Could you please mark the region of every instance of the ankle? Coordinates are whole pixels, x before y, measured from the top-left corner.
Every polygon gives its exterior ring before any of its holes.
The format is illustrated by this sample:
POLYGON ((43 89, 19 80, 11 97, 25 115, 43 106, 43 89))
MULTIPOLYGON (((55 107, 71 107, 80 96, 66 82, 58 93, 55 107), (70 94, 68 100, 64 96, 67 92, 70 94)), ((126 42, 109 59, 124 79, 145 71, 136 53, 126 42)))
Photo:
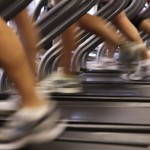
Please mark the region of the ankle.
POLYGON ((141 55, 141 60, 148 60, 150 58, 148 52, 148 50, 143 48, 141 51, 140 57, 141 55))
POLYGON ((47 101, 40 98, 35 98, 37 99, 33 99, 29 100, 28 98, 28 101, 23 100, 25 101, 22 103, 22 108, 37 108, 42 106, 46 104, 47 102, 47 101))
POLYGON ((78 74, 75 72, 73 72, 67 69, 65 69, 63 70, 64 74, 64 75, 69 76, 74 76, 78 74))
POLYGON ((131 41, 126 40, 122 40, 119 45, 119 47, 122 47, 130 42, 131 41))

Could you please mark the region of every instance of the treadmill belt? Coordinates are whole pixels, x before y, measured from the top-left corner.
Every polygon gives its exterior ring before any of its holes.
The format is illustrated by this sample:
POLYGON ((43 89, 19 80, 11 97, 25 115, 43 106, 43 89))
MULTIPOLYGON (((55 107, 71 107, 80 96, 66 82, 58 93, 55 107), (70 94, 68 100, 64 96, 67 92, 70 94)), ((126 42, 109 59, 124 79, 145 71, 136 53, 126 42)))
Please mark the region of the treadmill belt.
POLYGON ((110 144, 127 145, 136 146, 134 145, 141 146, 149 146, 150 144, 150 133, 123 133, 117 132, 119 133, 107 132, 96 132, 98 131, 93 132, 87 131, 88 132, 76 131, 66 131, 62 136, 57 139, 59 139, 65 141, 83 142, 93 143, 110 144))
POLYGON ((56 99, 60 97, 66 96, 66 98, 70 98, 73 97, 73 99, 80 97, 80 99, 83 99, 89 96, 93 97, 94 100, 95 98, 96 97, 127 97, 145 97, 150 98, 150 86, 146 86, 146 85, 142 87, 138 86, 134 86, 129 85, 129 87, 118 86, 114 85, 109 85, 109 83, 106 87, 106 85, 92 85, 84 84, 83 87, 83 91, 82 93, 72 94, 59 94, 55 93, 53 94, 53 98, 56 99))
POLYGON ((73 142, 57 141, 53 141, 55 142, 45 144, 41 144, 32 146, 29 146, 23 149, 20 150, 147 150, 149 149, 145 147, 131 146, 125 146, 117 145, 105 144, 87 143, 77 142, 73 142))
POLYGON ((80 75, 81 82, 82 80, 85 84, 85 82, 94 83, 115 83, 120 84, 118 83, 123 84, 150 84, 150 77, 146 78, 142 81, 135 81, 125 80, 120 77, 121 74, 115 73, 87 73, 80 75))
POLYGON ((97 74, 88 73, 80 76, 80 79, 83 83, 83 93, 79 94, 82 95, 86 95, 105 96, 111 97, 116 96, 122 96, 126 97, 130 96, 131 97, 135 96, 140 97, 150 97, 150 81, 148 78, 144 81, 130 81, 121 79, 119 74, 114 73, 114 74, 109 73, 105 73, 97 74))
POLYGON ((133 97, 150 97, 150 93, 147 91, 150 91, 150 87, 149 90, 147 87, 140 89, 137 87, 132 88, 128 87, 129 88, 123 87, 119 87, 107 85, 107 86, 102 85, 102 87, 99 87, 99 85, 91 86, 91 88, 88 84, 84 85, 84 89, 83 93, 82 93, 78 95, 83 95, 83 96, 85 95, 102 96, 115 97, 113 96, 120 97, 118 96, 130 97, 128 96, 133 97))
MULTIPOLYGON (((141 86, 137 85, 127 85, 129 86, 121 85, 118 86, 114 84, 106 84, 108 85, 102 84, 83 84, 83 92, 74 94, 61 94, 53 93, 53 98, 56 99, 60 97, 61 98, 65 96, 65 98, 69 98, 73 97, 73 99, 78 99, 78 96, 80 96, 80 99, 83 99, 87 97, 88 96, 93 97, 93 100, 96 97, 130 97, 145 97, 149 98, 150 96, 150 85, 145 85, 141 86)), ((9 97, 10 93, 11 95, 10 91, 6 92, 0 92, 0 100, 3 100, 9 97)))
POLYGON ((135 125, 133 124, 140 125, 150 125, 150 108, 148 107, 137 107, 117 106, 115 107, 110 105, 104 106, 105 107, 99 105, 95 106, 86 106, 82 105, 80 106, 66 105, 64 106, 60 106, 62 110, 62 112, 67 119, 72 122, 82 122, 97 123, 116 124, 130 124, 135 125))

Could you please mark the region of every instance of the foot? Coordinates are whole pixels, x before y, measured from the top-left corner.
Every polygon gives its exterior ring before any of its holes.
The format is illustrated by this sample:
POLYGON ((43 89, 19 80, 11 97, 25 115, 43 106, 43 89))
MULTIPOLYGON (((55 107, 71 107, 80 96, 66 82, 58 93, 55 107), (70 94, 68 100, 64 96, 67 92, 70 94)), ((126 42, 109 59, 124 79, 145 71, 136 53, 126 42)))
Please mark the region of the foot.
POLYGON ((144 44, 139 44, 132 42, 127 42, 125 43, 120 46, 121 51, 120 52, 120 56, 119 60, 121 63, 125 63, 129 64, 130 63, 135 62, 139 59, 140 55, 140 52, 141 50, 144 46, 144 44))
POLYGON ((50 141, 58 137, 64 130, 66 126, 65 121, 66 120, 60 120, 60 113, 57 109, 55 103, 51 101, 49 104, 42 104, 44 105, 37 108, 23 108, 18 110, 15 114, 10 117, 8 122, 6 122, 2 128, 0 130, 0 150, 7 150, 18 149, 26 145, 31 144, 38 143, 42 143, 50 141))
POLYGON ((0 100, 0 114, 1 118, 0 119, 1 119, 4 120, 2 119, 6 120, 8 116, 9 116, 13 113, 17 111, 21 104, 20 97, 19 95, 11 94, 13 95, 9 95, 8 98, 5 99, 5 98, 2 100, 0 100))
POLYGON ((66 75, 61 71, 57 71, 59 72, 56 72, 49 76, 44 80, 39 83, 39 90, 43 90, 43 92, 47 92, 50 93, 48 92, 55 93, 78 93, 82 92, 82 89, 81 84, 78 78, 79 77, 77 77, 73 75, 66 75))
POLYGON ((98 63, 91 64, 87 67, 90 69, 97 70, 118 70, 118 66, 116 64, 114 59, 112 58, 103 57, 101 58, 100 59, 98 63))
POLYGON ((148 77, 150 76, 150 59, 148 60, 140 61, 138 66, 137 67, 136 71, 134 73, 130 74, 123 74, 121 77, 124 79, 133 80, 138 81, 139 80, 143 80, 148 77))

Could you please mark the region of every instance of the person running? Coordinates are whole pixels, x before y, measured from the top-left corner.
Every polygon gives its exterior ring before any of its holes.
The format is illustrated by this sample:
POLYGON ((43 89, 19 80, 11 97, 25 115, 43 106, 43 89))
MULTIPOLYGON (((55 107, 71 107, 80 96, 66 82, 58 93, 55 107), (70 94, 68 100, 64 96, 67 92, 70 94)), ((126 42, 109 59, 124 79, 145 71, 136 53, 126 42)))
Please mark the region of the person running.
MULTIPOLYGON (((60 134, 64 131, 65 125, 64 121, 60 117, 60 113, 56 106, 56 103, 50 99, 41 91, 38 91, 36 87, 36 83, 34 71, 34 68, 28 60, 27 54, 25 49, 32 49, 34 53, 36 50, 35 45, 39 38, 36 31, 32 25, 31 21, 29 17, 26 9, 24 9, 16 18, 17 25, 20 26, 21 30, 21 25, 26 24, 31 24, 27 28, 19 32, 26 33, 25 36, 20 37, 15 34, 13 30, 9 27, 2 17, 0 19, 0 62, 1 66, 7 73, 12 82, 14 83, 19 95, 14 97, 17 101, 18 99, 19 109, 13 114, 12 114, 0 129, 0 150, 13 149, 18 149, 22 147, 27 144, 31 144, 35 143, 46 142, 54 139, 60 134), (23 38, 24 43, 23 44, 19 38, 23 38), (33 47, 28 47, 30 43, 35 43, 30 45, 33 47), (31 35, 36 38, 32 38, 28 35, 31 35), (29 39, 26 38, 30 37, 29 39)), ((12 98, 9 99, 12 100, 12 98)))
MULTIPOLYGON (((53 92, 66 93, 78 93, 82 92, 82 85, 79 80, 78 75, 76 75, 76 73, 72 71, 70 67, 72 56, 72 51, 74 51, 77 47, 76 43, 78 39, 77 38, 75 30, 79 27, 99 36, 100 37, 109 42, 114 47, 120 47, 121 50, 130 56, 134 55, 135 51, 141 50, 143 55, 148 60, 147 49, 144 45, 143 42, 140 37, 135 28, 134 29, 132 24, 129 25, 132 27, 135 34, 137 34, 133 37, 136 38, 137 43, 133 40, 125 38, 127 37, 119 36, 118 34, 114 27, 101 17, 99 16, 89 15, 91 14, 86 13, 85 15, 80 18, 80 19, 65 30, 60 36, 61 36, 62 44, 63 48, 62 49, 62 55, 58 71, 47 77, 43 82, 43 86, 52 89, 53 92)), ((116 17, 119 17, 123 16, 126 14, 123 12, 116 17)), ((59 3, 62 0, 57 0, 56 2, 55 0, 55 5, 59 3)), ((111 62, 113 64, 114 64, 114 60, 109 61, 109 66, 111 62)), ((123 20, 126 19, 124 16, 123 20)))

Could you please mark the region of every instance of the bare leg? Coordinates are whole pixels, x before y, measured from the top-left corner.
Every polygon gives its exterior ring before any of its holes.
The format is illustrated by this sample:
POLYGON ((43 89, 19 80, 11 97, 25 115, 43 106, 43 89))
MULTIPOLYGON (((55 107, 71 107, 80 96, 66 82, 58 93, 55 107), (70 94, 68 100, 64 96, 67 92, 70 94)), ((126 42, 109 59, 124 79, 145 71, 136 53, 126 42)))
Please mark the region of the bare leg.
POLYGON ((149 34, 150 34, 150 19, 146 19, 142 21, 139 27, 139 29, 149 34))
MULTIPOLYGON (((119 29, 128 39, 138 43, 140 44, 144 44, 141 37, 140 36, 138 31, 130 21, 127 17, 125 13, 126 12, 122 12, 118 15, 117 15, 113 21, 115 24, 119 29)), ((146 46, 144 46, 142 47, 141 58, 143 60, 148 59, 149 57, 148 55, 146 46)))
MULTIPOLYGON (((105 44, 108 50, 108 58, 113 58, 114 56, 114 52, 118 46, 114 45, 108 40, 107 41, 106 39, 105 44)), ((128 39, 127 39, 123 36, 121 35, 123 34, 118 33, 118 36, 121 36, 119 37, 125 40, 123 41, 128 41, 128 39)))
POLYGON ((17 36, 16 35, 7 25, 1 18, 0 20, 0 27, 1 25, 0 32, 1 36, 0 37, 0 62, 3 68, 5 69, 8 74, 10 78, 15 84, 22 98, 23 106, 24 107, 35 107, 40 106, 43 102, 37 95, 34 89, 35 83, 34 77, 30 68, 27 60, 25 56, 24 50, 17 36))
MULTIPOLYGON (((50 104, 47 99, 41 95, 37 94, 37 89, 35 89, 35 81, 33 73, 28 60, 25 54, 25 51, 22 44, 15 33, 9 28, 4 20, 0 18, 0 57, 0 63, 7 73, 10 78, 15 84, 16 88, 20 94, 22 103, 22 107, 15 112, 4 124, 0 129, 0 149, 19 149, 25 145, 29 143, 31 144, 32 138, 34 138, 34 142, 45 142, 51 140, 55 138, 62 133, 65 127, 62 127, 62 120, 60 124, 56 121, 60 120, 60 114, 56 107, 55 103, 50 100, 50 104), (37 133, 36 137, 32 137, 32 132, 37 133), (44 130, 44 137, 40 137, 43 135, 44 130), (37 141, 35 140, 37 137, 37 141)), ((9 104, 5 107, 9 106, 9 104)), ((8 110, 2 110, 7 111, 8 110)))
POLYGON ((71 72, 70 67, 72 55, 72 51, 75 50, 76 46, 76 42, 77 44, 76 40, 78 40, 74 37, 76 37, 76 35, 75 31, 76 25, 74 24, 72 25, 64 31, 61 35, 63 48, 62 51, 63 54, 61 62, 59 66, 64 68, 64 73, 68 75, 72 75, 75 73, 71 72))
POLYGON ((36 52, 40 49, 36 47, 37 44, 40 38, 39 37, 37 30, 35 26, 33 26, 32 21, 27 12, 27 10, 23 10, 22 12, 17 15, 14 19, 15 22, 17 26, 18 32, 23 44, 25 51, 27 55, 27 57, 32 68, 34 74, 36 74, 36 69, 37 71, 35 62, 36 52))
POLYGON ((109 41, 112 44, 116 46, 120 46, 124 40, 125 39, 120 38, 116 32, 116 30, 112 27, 114 26, 109 25, 105 20, 100 17, 94 16, 89 14, 85 14, 82 18, 80 18, 78 22, 80 27, 85 29, 101 37, 105 40, 109 41))
POLYGON ((114 56, 114 51, 116 48, 116 46, 112 44, 108 41, 106 39, 105 44, 108 50, 108 58, 113 58, 114 56))

